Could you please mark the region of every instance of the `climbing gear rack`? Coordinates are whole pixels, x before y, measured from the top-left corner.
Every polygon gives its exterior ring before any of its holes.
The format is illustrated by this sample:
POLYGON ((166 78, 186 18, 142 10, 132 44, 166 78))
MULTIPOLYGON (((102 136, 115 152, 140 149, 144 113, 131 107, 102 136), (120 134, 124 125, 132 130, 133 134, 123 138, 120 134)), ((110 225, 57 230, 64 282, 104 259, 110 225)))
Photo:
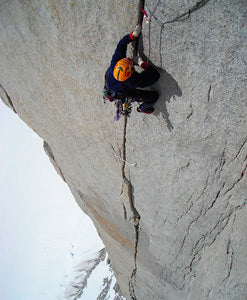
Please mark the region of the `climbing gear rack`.
POLYGON ((114 103, 116 107, 116 115, 114 116, 114 120, 117 121, 119 120, 122 115, 125 116, 129 117, 132 109, 131 105, 132 99, 131 97, 119 95, 115 92, 108 89, 106 85, 105 86, 103 90, 103 96, 104 104, 105 104, 107 100, 114 103))
POLYGON ((132 106, 131 108, 131 104, 132 98, 130 97, 126 97, 123 99, 116 99, 115 102, 116 110, 116 114, 114 118, 115 121, 118 121, 122 115, 125 116, 129 117, 131 112, 132 106))

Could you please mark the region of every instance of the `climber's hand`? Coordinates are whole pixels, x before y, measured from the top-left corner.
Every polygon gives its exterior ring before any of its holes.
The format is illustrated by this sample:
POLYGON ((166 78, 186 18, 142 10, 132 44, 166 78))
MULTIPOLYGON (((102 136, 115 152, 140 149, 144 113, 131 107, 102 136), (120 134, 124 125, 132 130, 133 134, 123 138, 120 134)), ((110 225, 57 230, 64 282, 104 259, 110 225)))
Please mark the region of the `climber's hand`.
POLYGON ((140 34, 142 29, 141 24, 140 24, 136 25, 136 26, 132 33, 130 35, 131 39, 133 39, 137 38, 140 34))
POLYGON ((143 61, 143 59, 139 57, 138 60, 138 64, 141 68, 145 69, 149 67, 149 64, 147 62, 143 61))

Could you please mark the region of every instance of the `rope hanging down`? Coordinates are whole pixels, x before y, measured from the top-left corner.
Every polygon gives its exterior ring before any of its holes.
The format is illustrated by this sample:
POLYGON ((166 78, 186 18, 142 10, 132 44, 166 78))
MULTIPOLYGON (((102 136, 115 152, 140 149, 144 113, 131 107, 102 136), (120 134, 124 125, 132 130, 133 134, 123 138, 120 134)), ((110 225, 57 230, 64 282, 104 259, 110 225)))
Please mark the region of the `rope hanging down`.
POLYGON ((147 61, 149 63, 151 51, 151 23, 152 17, 154 14, 160 2, 160 0, 158 0, 155 7, 153 11, 150 15, 151 16, 148 16, 144 9, 145 8, 141 8, 142 12, 143 12, 144 18, 149 27, 148 30, 148 41, 149 47, 147 61))
POLYGON ((151 53, 151 21, 154 14, 160 2, 160 0, 158 0, 156 5, 153 11, 150 15, 149 20, 149 31, 148 35, 149 43, 149 49, 147 62, 149 62, 151 53))

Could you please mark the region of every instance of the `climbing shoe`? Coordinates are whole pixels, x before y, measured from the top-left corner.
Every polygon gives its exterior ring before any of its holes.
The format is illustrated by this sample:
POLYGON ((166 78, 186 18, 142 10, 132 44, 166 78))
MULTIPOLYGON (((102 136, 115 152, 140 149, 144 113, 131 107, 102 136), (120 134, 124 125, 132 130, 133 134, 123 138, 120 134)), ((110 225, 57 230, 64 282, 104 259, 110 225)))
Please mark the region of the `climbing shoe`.
POLYGON ((152 107, 150 107, 146 109, 143 109, 140 105, 137 109, 138 112, 148 114, 152 114, 154 112, 154 108, 152 107))

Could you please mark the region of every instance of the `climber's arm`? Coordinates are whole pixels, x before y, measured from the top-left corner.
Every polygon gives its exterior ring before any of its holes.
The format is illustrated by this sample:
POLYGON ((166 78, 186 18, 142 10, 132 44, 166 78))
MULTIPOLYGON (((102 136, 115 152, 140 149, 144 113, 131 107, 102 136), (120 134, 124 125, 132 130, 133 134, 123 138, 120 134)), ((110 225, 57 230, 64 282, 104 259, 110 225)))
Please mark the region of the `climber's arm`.
POLYGON ((159 80, 160 76, 159 72, 153 67, 148 64, 149 63, 143 62, 140 65, 144 70, 140 73, 135 72, 132 76, 132 83, 135 87, 135 88, 139 87, 143 88, 149 86, 153 84, 159 80))
POLYGON ((111 61, 111 66, 115 66, 116 63, 123 58, 125 58, 126 57, 127 45, 133 40, 130 35, 131 34, 128 34, 124 36, 119 42, 116 49, 111 61))
POLYGON ((141 25, 137 25, 134 30, 134 31, 129 34, 125 35, 119 42, 116 49, 111 62, 111 67, 114 67, 117 62, 123 58, 127 57, 126 56, 127 49, 127 45, 136 38, 138 37, 141 31, 141 25))

